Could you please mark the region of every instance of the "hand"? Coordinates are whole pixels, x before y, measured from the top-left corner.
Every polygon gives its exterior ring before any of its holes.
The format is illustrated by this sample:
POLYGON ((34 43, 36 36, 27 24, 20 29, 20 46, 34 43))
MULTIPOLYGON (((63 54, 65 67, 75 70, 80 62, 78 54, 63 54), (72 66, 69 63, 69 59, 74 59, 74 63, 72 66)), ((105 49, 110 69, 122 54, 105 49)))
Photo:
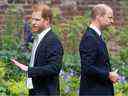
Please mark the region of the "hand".
POLYGON ((119 74, 118 76, 117 72, 109 72, 109 79, 114 83, 116 83, 119 79, 119 74))
POLYGON ((11 59, 12 62, 17 66, 24 71, 28 71, 28 66, 24 65, 25 64, 20 63, 14 59, 11 59))

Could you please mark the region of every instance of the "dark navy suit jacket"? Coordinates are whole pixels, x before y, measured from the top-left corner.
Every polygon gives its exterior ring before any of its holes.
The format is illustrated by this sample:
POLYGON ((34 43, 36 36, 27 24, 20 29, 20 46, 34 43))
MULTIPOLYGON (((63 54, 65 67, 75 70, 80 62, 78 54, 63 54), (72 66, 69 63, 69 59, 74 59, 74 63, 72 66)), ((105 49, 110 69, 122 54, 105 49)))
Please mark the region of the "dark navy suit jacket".
POLYGON ((60 94, 59 89, 59 74, 61 67, 63 53, 63 49, 61 44, 59 40, 55 34, 54 34, 51 29, 44 37, 39 44, 37 48, 35 56, 34 67, 28 69, 28 77, 31 77, 32 79, 34 88, 30 90, 29 91, 29 95, 34 96, 58 96, 60 94))
POLYGON ((113 84, 112 83, 108 77, 111 70, 109 61, 109 57, 106 45, 103 39, 92 29, 88 27, 85 34, 84 35, 81 41, 79 51, 80 51, 81 63, 81 72, 80 89, 80 96, 113 96, 114 94, 113 88, 113 84))

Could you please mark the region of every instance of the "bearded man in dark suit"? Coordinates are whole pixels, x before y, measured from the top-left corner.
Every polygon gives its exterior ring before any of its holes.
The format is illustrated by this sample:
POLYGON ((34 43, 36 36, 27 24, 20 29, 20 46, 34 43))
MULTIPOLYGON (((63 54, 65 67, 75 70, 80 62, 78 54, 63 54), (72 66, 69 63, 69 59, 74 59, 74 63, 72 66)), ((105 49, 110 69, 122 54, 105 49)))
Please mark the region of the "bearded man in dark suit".
POLYGON ((12 62, 23 70, 27 72, 28 74, 27 87, 28 85, 29 91, 29 95, 32 96, 58 96, 60 95, 59 86, 59 75, 61 67, 63 53, 63 49, 61 43, 58 38, 54 33, 52 30, 52 12, 50 8, 46 5, 45 5, 39 4, 41 5, 35 5, 33 6, 32 21, 32 32, 37 33, 37 37, 34 41, 33 45, 31 58, 30 62, 29 67, 25 65, 20 63, 14 59, 12 59, 12 62))

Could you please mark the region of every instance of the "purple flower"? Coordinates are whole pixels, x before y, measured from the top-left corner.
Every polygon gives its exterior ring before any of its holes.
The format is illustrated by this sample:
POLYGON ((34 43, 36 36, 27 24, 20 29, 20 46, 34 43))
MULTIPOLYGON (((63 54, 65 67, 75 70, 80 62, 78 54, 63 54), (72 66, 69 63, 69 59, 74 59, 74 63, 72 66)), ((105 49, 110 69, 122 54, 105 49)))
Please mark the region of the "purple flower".
POLYGON ((126 83, 126 81, 125 76, 119 76, 119 82, 122 83, 126 83))
POLYGON ((64 74, 64 78, 63 76, 64 80, 68 80, 70 77, 69 73, 64 74))
POLYGON ((74 76, 75 74, 74 75, 75 71, 71 69, 69 72, 70 76, 74 76))

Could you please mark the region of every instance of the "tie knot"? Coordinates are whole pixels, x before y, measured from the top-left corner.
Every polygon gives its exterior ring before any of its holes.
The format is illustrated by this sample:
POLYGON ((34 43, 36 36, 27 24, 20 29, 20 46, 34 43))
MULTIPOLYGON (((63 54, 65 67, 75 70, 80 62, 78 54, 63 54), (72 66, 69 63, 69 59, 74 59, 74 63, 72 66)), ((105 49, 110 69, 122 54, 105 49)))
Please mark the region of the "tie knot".
POLYGON ((104 38, 102 34, 101 33, 100 37, 103 41, 104 39, 104 38))

